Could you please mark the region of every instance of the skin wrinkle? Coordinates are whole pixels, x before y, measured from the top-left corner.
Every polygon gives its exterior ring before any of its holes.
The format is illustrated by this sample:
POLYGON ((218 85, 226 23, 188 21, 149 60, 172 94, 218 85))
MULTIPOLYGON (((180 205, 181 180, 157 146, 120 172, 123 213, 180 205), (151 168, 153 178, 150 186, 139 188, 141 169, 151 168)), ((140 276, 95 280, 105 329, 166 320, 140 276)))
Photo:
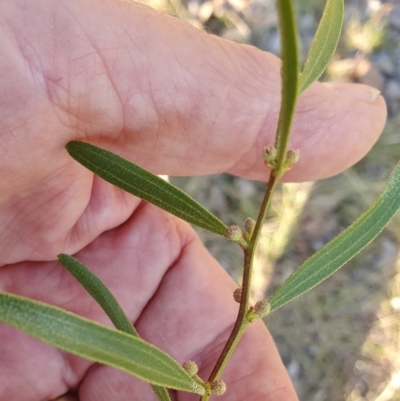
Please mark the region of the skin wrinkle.
MULTIPOLYGON (((157 296, 161 286, 165 277, 179 265, 182 259, 187 251, 193 244, 197 239, 193 231, 189 234, 186 230, 182 231, 177 228, 184 223, 176 219, 172 219, 173 223, 174 238, 175 237, 179 238, 180 246, 179 244, 180 249, 177 255, 171 262, 169 266, 165 271, 161 280, 158 282, 156 290, 153 292, 151 296, 142 310, 141 315, 145 314, 146 310, 151 303, 157 296)), ((170 243, 168 240, 169 236, 168 233, 165 233, 165 239, 170 243)), ((139 324, 140 319, 134 323, 135 324, 139 324)))
MULTIPOLYGON (((18 201, 14 196, 14 206, 7 214, 9 222, 5 228, 9 226, 12 228, 13 222, 20 231, 13 233, 21 239, 24 237, 20 234, 25 232, 27 226, 33 232, 39 232, 41 227, 49 227, 49 232, 45 230, 41 238, 34 236, 32 238, 34 243, 28 244, 21 240, 16 243, 30 250, 31 256, 36 255, 42 255, 42 251, 37 253, 35 249, 39 241, 43 241, 47 236, 48 242, 45 252, 49 252, 50 247, 49 245, 57 241, 57 237, 61 238, 64 236, 64 232, 57 234, 51 222, 51 213, 59 213, 60 209, 46 210, 47 219, 34 221, 37 213, 44 209, 49 199, 55 200, 61 197, 58 201, 62 210, 64 205, 69 205, 72 195, 69 197, 65 197, 65 192, 60 189, 54 192, 54 188, 50 187, 46 189, 47 181, 52 181, 47 178, 44 189, 38 190, 42 188, 40 181, 38 182, 34 189, 26 190, 25 193, 18 196, 18 201), (41 192, 52 193, 46 199, 37 195, 41 192), (38 198, 35 202, 31 201, 27 207, 25 201, 28 196, 33 199, 38 198), (25 224, 15 224, 17 221, 25 221, 25 224), (32 228, 29 224, 34 224, 32 228), (36 246, 34 244, 36 241, 36 246)), ((4 237, 9 239, 10 233, 10 229, 4 237)), ((6 244, 2 244, 5 249, 9 248, 6 244)), ((11 203, 10 199, 7 203, 11 203)), ((74 224, 72 221, 71 226, 74 224)))
MULTIPOLYGON (((128 94, 127 98, 126 103, 128 106, 131 102, 130 101, 134 95, 134 91, 138 91, 140 96, 143 98, 145 98, 143 91, 143 90, 140 85, 136 84, 134 88, 131 89, 130 94, 128 90, 128 94)), ((135 66, 137 72, 138 70, 139 72, 138 67, 136 67, 136 62, 134 57, 133 56, 133 52, 127 52, 125 53, 129 55, 130 61, 130 65, 135 66)), ((123 129, 122 129, 118 138, 124 136, 125 140, 124 144, 125 143, 128 143, 127 135, 127 131, 123 129)), ((135 129, 135 135, 130 136, 130 140, 135 137, 140 136, 138 137, 143 136, 139 129, 135 129)), ((135 45, 135 41, 131 38, 130 37, 130 42, 135 45)), ((155 130, 158 134, 159 132, 159 127, 157 124, 157 128, 155 130)), ((149 79, 145 81, 150 85, 149 79)), ((140 125, 136 119, 136 123, 139 127, 140 125)), ((124 26, 122 27, 125 33, 125 31, 126 31, 124 26)), ((150 132, 154 131, 150 128, 150 132)), ((129 38, 128 34, 125 36, 129 38)), ((127 114, 129 114, 129 111, 127 111, 127 114)), ((125 115, 124 122, 126 118, 126 116, 125 115)))
MULTIPOLYGON (((242 49, 241 49, 244 54, 243 58, 233 57, 231 56, 232 50, 232 43, 230 42, 219 40, 216 39, 216 43, 220 49, 226 49, 224 52, 229 60, 231 58, 230 64, 231 68, 233 67, 234 71, 240 71, 240 75, 245 74, 247 73, 253 78, 246 83, 245 81, 246 85, 239 81, 235 82, 235 89, 245 97, 251 99, 257 98, 256 99, 264 101, 263 94, 257 94, 257 86, 255 82, 253 82, 255 72, 252 67, 250 70, 249 67, 243 68, 245 66, 249 64, 243 61, 255 50, 249 46, 244 45, 242 49), (241 72, 241 70, 244 70, 244 74, 241 72)), ((226 86, 232 91, 232 83, 225 80, 226 86)), ((220 75, 224 75, 224 71, 220 71, 220 75)), ((258 64, 252 63, 256 65, 258 64)))
POLYGON ((14 43, 19 50, 19 53, 24 61, 25 66, 28 67, 32 80, 35 84, 35 92, 36 98, 39 93, 43 94, 43 98, 49 99, 48 84, 43 73, 43 66, 40 62, 40 57, 36 53, 34 48, 30 40, 26 38, 22 35, 18 35, 18 29, 8 21, 10 28, 11 33, 14 38, 14 43), (42 88, 43 92, 38 91, 39 88, 42 88), (32 52, 29 56, 29 49, 32 52))
MULTIPOLYGON (((180 248, 179 252, 175 258, 171 262, 167 269, 165 270, 163 275, 157 284, 156 288, 148 299, 146 303, 143 307, 140 314, 141 315, 144 315, 148 307, 157 296, 164 279, 170 271, 174 270, 184 256, 187 250, 193 243, 196 239, 194 235, 188 235, 182 236, 182 232, 177 229, 175 223, 174 225, 175 236, 179 238, 180 244, 180 248)), ((132 323, 136 326, 136 325, 140 326, 140 317, 139 315, 139 319, 132 323)), ((168 240, 169 236, 168 237, 166 233, 164 238, 168 240)), ((146 339, 145 337, 142 338, 146 339)))
MULTIPOLYGON (((86 140, 89 136, 88 128, 90 127, 85 122, 85 118, 89 115, 88 111, 91 109, 90 98, 85 96, 86 102, 86 112, 82 112, 82 92, 80 91, 77 96, 76 96, 71 87, 71 80, 68 79, 68 88, 64 89, 62 86, 58 85, 58 80, 55 81, 56 86, 53 92, 56 93, 61 89, 67 94, 67 104, 63 105, 64 102, 60 100, 59 101, 57 106, 67 114, 70 118, 69 128, 75 128, 75 137, 86 140), (73 98, 74 103, 70 102, 73 98), (77 107, 73 107, 72 105, 77 105, 77 107)), ((70 14, 70 18, 75 19, 76 24, 79 28, 79 32, 84 33, 87 41, 91 46, 94 51, 90 52, 78 57, 70 58, 66 61, 70 71, 75 65, 79 65, 79 63, 70 63, 73 61, 81 60, 89 54, 92 54, 96 56, 93 60, 99 60, 103 67, 101 71, 91 75, 92 80, 97 76, 102 77, 105 75, 112 88, 114 88, 114 94, 120 99, 119 94, 116 90, 105 60, 93 41, 85 31, 85 27, 79 23, 79 17, 66 7, 62 9, 70 14)), ((121 106, 121 112, 116 120, 120 122, 121 132, 123 128, 123 109, 121 106)), ((55 15, 60 13, 58 5, 52 14, 53 18, 56 18, 55 15)), ((55 42, 57 43, 58 34, 54 35, 55 42)), ((62 19, 67 27, 67 21, 64 17, 63 19, 62 19)), ((83 68, 81 66, 78 72, 80 73, 83 68)), ((51 96, 50 98, 53 104, 55 103, 51 96)))
MULTIPOLYGON (((154 123, 155 127, 155 132, 153 144, 153 149, 155 150, 158 148, 162 147, 162 139, 161 135, 163 126, 167 127, 168 123, 167 124, 167 119, 163 115, 163 113, 159 110, 158 103, 155 98, 155 93, 151 79, 147 79, 148 89, 148 94, 151 102, 153 106, 155 112, 156 120, 154 123), (161 142, 161 147, 160 145, 161 142)), ((167 133, 169 131, 166 129, 167 133)))
MULTIPOLYGON (((276 57, 268 53, 263 53, 263 57, 254 57, 255 53, 255 48, 245 44, 240 50, 243 55, 244 56, 240 59, 246 75, 252 76, 252 79, 255 80, 254 88, 265 84, 265 78, 266 76, 269 83, 278 87, 270 92, 268 97, 273 96, 273 100, 270 104, 279 104, 278 99, 280 99, 280 85, 279 74, 277 74, 275 70, 268 71, 265 67, 267 59, 268 63, 275 64, 280 68, 281 64, 280 60, 276 57), (251 67, 248 60, 251 59, 251 67)), ((267 94, 261 93, 258 97, 260 101, 264 102, 267 94)))
POLYGON ((90 216, 88 216, 88 210, 90 207, 91 202, 93 202, 94 183, 96 179, 96 177, 93 173, 91 189, 91 194, 87 199, 87 203, 81 215, 73 226, 66 239, 67 249, 71 247, 73 243, 80 242, 79 239, 85 236, 80 233, 83 231, 83 233, 90 232, 89 227, 89 222, 90 216), (83 223, 88 229, 82 228, 83 223))
MULTIPOLYGON (((318 147, 322 145, 324 136, 320 136, 321 132, 336 131, 334 128, 338 123, 337 116, 333 114, 325 113, 322 121, 319 115, 313 120, 312 129, 307 136, 304 136, 304 141, 308 144, 307 148, 311 150, 314 147, 318 147)), ((347 118, 351 114, 349 110, 345 110, 343 118, 347 118)), ((303 112, 308 114, 310 114, 310 110, 299 110, 299 115, 301 116, 303 112)), ((343 140, 336 133, 335 140, 339 143, 343 140)), ((325 167, 323 163, 322 163, 317 167, 322 171, 325 167)), ((308 158, 308 154, 301 154, 301 157, 308 158)), ((314 110, 318 110, 318 106, 316 106, 314 110)), ((347 155, 344 155, 345 160, 347 155)))
MULTIPOLYGON (((210 89, 206 88, 204 84, 193 74, 191 72, 179 58, 178 54, 175 52, 171 52, 171 56, 180 69, 176 69, 174 64, 175 71, 170 78, 176 95, 174 97, 173 92, 168 93, 168 97, 173 108, 173 115, 176 115, 176 120, 185 131, 189 131, 186 123, 185 125, 185 120, 190 120, 196 116, 198 100, 196 102, 196 97, 199 93, 201 97, 204 90, 210 93, 210 89), (184 108, 178 106, 183 101, 176 101, 183 97, 182 92, 184 95, 184 108), (190 90, 185 90, 186 88, 190 88, 190 90), (191 84, 193 80, 195 84, 191 84), (193 114, 192 110, 196 111, 193 114)), ((171 116, 171 114, 167 108, 166 114, 171 116)), ((168 108, 168 104, 166 101, 165 104, 168 108)), ((153 90, 153 85, 151 87, 153 90)))
MULTIPOLYGON (((143 51, 139 47, 134 39, 130 37, 130 32, 127 32, 126 27, 122 24, 122 28, 125 33, 127 38, 129 38, 131 44, 133 44, 135 50, 138 50, 143 56, 143 51)), ((134 53, 131 51, 127 51, 126 54, 128 54, 130 58, 132 66, 136 66, 136 61, 133 55, 134 53)), ((142 98, 145 99, 146 97, 141 86, 137 84, 134 89, 138 91, 142 98)), ((154 131, 158 134, 160 133, 160 125, 158 121, 160 117, 157 113, 152 113, 156 115, 156 121, 157 127, 154 131)), ((136 118, 136 123, 137 127, 135 131, 135 136, 143 136, 139 128, 140 125, 136 118)), ((153 92, 149 89, 150 97, 153 103, 154 110, 157 110, 157 106, 154 100, 153 92)), ((119 140, 122 134, 125 139, 125 143, 129 142, 128 141, 127 136, 127 132, 121 129, 121 133, 118 137, 119 140)), ((158 135, 153 134, 154 128, 150 129, 150 134, 158 141, 158 135)), ((147 87, 151 89, 151 81, 148 79, 146 79, 147 87)), ((129 105, 133 95, 131 93, 130 99, 127 99, 126 104, 129 105)), ((136 67, 136 75, 143 75, 138 73, 140 68, 136 67)), ((150 137, 146 131, 146 138, 150 137)), ((151 124, 154 125, 154 120, 151 124)), ((134 92, 132 88, 131 92, 134 92)), ((149 108, 147 106, 147 111, 149 108)))
MULTIPOLYGON (((278 120, 279 112, 278 108, 276 106, 280 103, 274 98, 270 99, 268 96, 268 103, 265 105, 264 118, 260 120, 260 125, 255 131, 254 141, 247 140, 248 147, 241 147, 243 154, 238 158, 237 162, 228 169, 227 170, 233 172, 241 176, 245 176, 248 172, 253 170, 255 166, 260 163, 261 155, 261 151, 265 146, 272 145, 274 141, 274 137, 273 136, 276 130, 278 120), (260 156, 254 157, 254 149, 260 149, 260 156), (268 136, 266 139, 266 132, 268 136)), ((242 50, 247 55, 252 56, 253 54, 254 49, 246 46, 242 50)), ((270 92, 275 93, 280 100, 280 90, 270 92)), ((265 176, 265 181, 269 175, 269 171, 266 171, 265 176)), ((275 80, 278 86, 279 84, 279 80, 275 80)), ((273 60, 278 60, 274 57, 272 57, 273 60)))
MULTIPOLYGON (((185 118, 180 117, 183 114, 177 106, 171 93, 170 98, 175 108, 177 119, 183 129, 188 132, 187 141, 192 146, 186 146, 182 154, 182 158, 186 159, 189 165, 193 165, 192 159, 194 153, 198 156, 198 160, 204 157, 213 149, 209 149, 207 145, 207 130, 200 132, 198 136, 190 136, 190 131, 185 123, 188 118, 189 113, 185 113, 185 118), (199 144, 204 146, 198 146, 199 144)), ((207 88, 181 63, 176 56, 175 59, 185 73, 183 74, 186 82, 186 86, 191 88, 189 92, 190 103, 194 105, 191 109, 197 110, 196 103, 196 97, 199 92, 201 97, 201 92, 195 85, 191 85, 189 78, 193 78, 198 85, 199 83, 202 90, 206 89, 207 93, 212 91, 208 88, 207 88)), ((192 121, 197 118, 197 113, 190 113, 190 120, 192 121)), ((174 87, 179 94, 179 85, 173 79, 174 87)), ((210 122, 211 127, 215 120, 213 118, 210 122)), ((172 154, 170 157, 175 158, 172 154)))
MULTIPOLYGON (((102 222, 104 219, 108 220, 108 212, 109 208, 107 202, 98 208, 102 211, 100 216, 98 210, 93 210, 92 207, 93 202, 102 202, 101 193, 100 196, 90 196, 88 204, 82 214, 72 228, 67 238, 66 242, 68 245, 65 249, 73 249, 73 243, 82 242, 93 230, 95 224, 96 228, 95 232, 101 232, 106 228, 110 229, 114 228, 114 224, 108 223, 107 227, 102 227, 102 222)), ((112 188, 111 185, 105 182, 98 177, 93 175, 95 181, 99 183, 94 185, 100 185, 104 187, 108 187, 108 191, 105 193, 109 193, 111 189, 115 193, 119 194, 117 197, 123 199, 123 202, 118 202, 120 206, 128 210, 127 217, 122 219, 119 223, 122 224, 134 213, 140 203, 137 198, 118 189, 112 188)), ((92 186, 92 192, 99 189, 92 186)), ((104 201, 107 201, 108 197, 105 197, 104 201)), ((114 202, 108 202, 111 204, 114 202)))
MULTIPOLYGON (((76 115, 72 115, 69 111, 71 110, 70 104, 70 99, 75 97, 74 96, 71 90, 65 89, 60 85, 58 79, 51 79, 51 75, 46 76, 44 65, 39 54, 35 56, 36 62, 35 64, 28 55, 21 43, 23 42, 28 49, 31 49, 33 54, 35 54, 35 50, 31 43, 30 38, 28 40, 17 34, 18 29, 14 26, 10 26, 15 40, 15 44, 19 47, 20 53, 23 57, 27 66, 28 66, 31 73, 31 76, 35 83, 40 82, 45 94, 46 94, 45 98, 50 101, 47 103, 53 106, 53 112, 58 118, 59 123, 67 127, 77 127, 78 123, 77 122, 78 118, 76 115), (63 90, 68 96, 68 102, 67 106, 63 106, 63 103, 58 95, 59 90, 63 90), (58 110, 62 111, 61 115, 66 115, 75 120, 74 124, 70 118, 69 126, 64 122, 58 110), (40 67, 35 65, 39 62, 40 67), (40 76, 43 79, 36 79, 40 76)), ((56 42, 57 35, 53 35, 53 37, 56 42)), ((55 56, 56 51, 52 52, 55 56)), ((52 75, 56 76, 59 74, 54 74, 52 75)), ((68 78, 68 85, 70 81, 68 78)))
POLYGON ((95 53, 101 62, 106 76, 116 96, 119 101, 120 111, 119 109, 120 117, 119 119, 121 128, 121 132, 123 132, 123 128, 125 124, 125 117, 123 102, 116 85, 113 79, 113 75, 110 70, 108 64, 106 60, 102 55, 101 51, 91 38, 86 34, 86 38, 91 45, 95 51, 95 53))
MULTIPOLYGON (((179 124, 184 131, 188 132, 189 130, 186 123, 187 119, 187 115, 183 116, 180 103, 183 101, 180 98, 180 96, 175 96, 177 97, 170 96, 171 103, 173 111, 176 115, 175 121, 179 124)), ((186 87, 184 86, 190 87, 189 80, 186 74, 182 74, 183 76, 182 78, 177 75, 172 78, 173 85, 176 93, 180 94, 180 86, 186 87), (186 80, 186 85, 182 85, 180 81, 182 79, 186 80)), ((185 98, 185 102, 188 108, 189 111, 195 108, 190 106, 195 103, 193 100, 195 99, 190 90, 189 93, 185 98)), ((192 115, 192 111, 186 114, 192 115)))

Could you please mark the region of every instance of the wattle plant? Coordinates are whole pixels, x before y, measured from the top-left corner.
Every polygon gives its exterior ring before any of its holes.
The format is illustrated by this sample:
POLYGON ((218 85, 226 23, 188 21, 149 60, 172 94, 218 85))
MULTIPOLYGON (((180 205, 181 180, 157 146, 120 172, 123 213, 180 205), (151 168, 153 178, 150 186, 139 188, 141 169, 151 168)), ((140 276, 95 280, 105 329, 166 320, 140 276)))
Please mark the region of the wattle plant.
POLYGON ((229 338, 208 379, 197 376, 197 365, 192 361, 187 361, 182 366, 163 351, 141 339, 114 297, 107 288, 90 270, 77 260, 67 255, 59 255, 59 261, 84 287, 103 309, 115 326, 115 330, 83 318, 53 306, 11 294, 0 293, 0 321, 23 331, 36 338, 70 353, 119 369, 150 383, 158 399, 162 401, 170 400, 167 389, 197 393, 202 401, 224 393, 227 387, 220 377, 247 326, 256 320, 264 317, 319 284, 351 259, 376 237, 400 208, 400 165, 396 166, 382 192, 371 207, 349 227, 308 259, 276 290, 268 300, 261 300, 251 307, 249 303, 253 261, 261 229, 277 184, 283 175, 299 158, 298 151, 288 148, 291 127, 297 99, 325 70, 337 46, 343 20, 343 0, 327 0, 325 10, 302 71, 299 70, 298 48, 295 16, 291 0, 277 0, 277 7, 281 34, 282 64, 282 96, 279 120, 274 147, 260 148, 260 154, 271 174, 257 219, 248 218, 244 223, 244 231, 235 225, 228 227, 193 199, 174 186, 140 167, 108 151, 84 142, 69 142, 66 148, 71 157, 105 180, 130 193, 141 198, 190 223, 235 242, 242 248, 244 255, 242 287, 233 294, 234 300, 240 304, 237 318, 229 338))

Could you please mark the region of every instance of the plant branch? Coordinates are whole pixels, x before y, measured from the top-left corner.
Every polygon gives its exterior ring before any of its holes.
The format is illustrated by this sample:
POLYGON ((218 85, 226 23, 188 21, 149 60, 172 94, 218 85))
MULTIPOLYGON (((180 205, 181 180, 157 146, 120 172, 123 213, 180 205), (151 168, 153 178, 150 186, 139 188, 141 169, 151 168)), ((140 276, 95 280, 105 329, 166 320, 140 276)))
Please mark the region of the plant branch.
MULTIPOLYGON (((277 7, 281 34, 282 62, 282 95, 280 112, 275 143, 275 153, 271 165, 271 174, 254 229, 248 244, 244 249, 244 267, 239 311, 232 331, 213 369, 207 382, 209 384, 219 379, 226 365, 250 321, 249 316, 249 301, 251 285, 252 267, 257 244, 264 221, 269 209, 274 191, 279 180, 287 169, 291 167, 293 156, 289 157, 287 150, 292 122, 298 93, 298 77, 299 73, 298 50, 296 32, 296 25, 292 0, 277 0, 277 7)), ((206 390, 206 394, 199 400, 204 401, 210 400, 211 392, 206 390)))
MULTIPOLYGON (((244 251, 244 266, 241 298, 238 315, 231 333, 209 377, 208 382, 211 383, 215 380, 219 379, 225 367, 236 347, 250 321, 247 318, 247 313, 249 309, 249 301, 251 285, 252 267, 257 243, 263 224, 271 203, 273 193, 280 177, 272 172, 264 197, 252 236, 248 246, 244 251)), ((206 394, 199 400, 206 401, 210 398, 210 394, 206 394)))

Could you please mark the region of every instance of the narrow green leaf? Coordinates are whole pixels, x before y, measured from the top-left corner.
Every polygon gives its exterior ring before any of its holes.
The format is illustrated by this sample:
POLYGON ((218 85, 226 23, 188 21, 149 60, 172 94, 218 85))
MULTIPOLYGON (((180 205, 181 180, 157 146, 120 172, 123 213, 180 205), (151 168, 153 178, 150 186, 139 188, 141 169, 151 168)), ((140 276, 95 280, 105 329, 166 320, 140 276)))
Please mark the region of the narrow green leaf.
POLYGON ((286 152, 289 139, 291 126, 298 94, 298 86, 299 66, 296 22, 293 7, 292 0, 278 0, 277 5, 281 38, 281 51, 282 65, 281 69, 282 83, 282 97, 277 133, 275 141, 275 147, 277 150, 277 159, 278 163, 277 170, 280 171, 286 158, 286 152))
POLYGON ((205 390, 193 380, 182 368, 179 364, 163 351, 141 339, 96 323, 56 307, 15 295, 0 292, 0 321, 16 328, 40 340, 60 349, 96 362, 101 363, 117 368, 152 384, 175 389, 202 394, 205 390))
POLYGON ((139 337, 137 332, 115 298, 102 281, 82 263, 71 256, 65 254, 61 254, 57 256, 60 262, 79 282, 98 303, 108 316, 117 329, 134 336, 139 337))
POLYGON ((271 307, 271 311, 275 310, 316 286, 331 275, 357 254, 375 238, 391 220, 400 207, 400 162, 394 170, 391 175, 383 190, 372 206, 349 227, 305 261, 275 292, 269 300, 271 307))
POLYGON ((105 150, 84 142, 72 141, 67 144, 66 149, 73 158, 90 170, 112 184, 140 198, 145 200, 190 223, 222 236, 225 236, 227 228, 218 218, 209 212, 195 200, 176 187, 166 181, 133 163, 105 150))
MULTIPOLYGON (((78 281, 97 302, 102 308, 110 319, 117 329, 134 336, 139 338, 139 336, 136 330, 113 295, 101 280, 82 263, 70 256, 65 254, 59 254, 58 258, 60 262, 78 281)), ((167 390, 163 387, 151 385, 154 392, 160 401, 171 401, 167 390)))
POLYGON ((343 23, 344 9, 344 4, 343 0, 327 0, 324 11, 317 30, 308 53, 300 78, 299 87, 299 93, 304 92, 314 81, 318 79, 325 70, 329 63, 336 49, 340 36, 343 23))

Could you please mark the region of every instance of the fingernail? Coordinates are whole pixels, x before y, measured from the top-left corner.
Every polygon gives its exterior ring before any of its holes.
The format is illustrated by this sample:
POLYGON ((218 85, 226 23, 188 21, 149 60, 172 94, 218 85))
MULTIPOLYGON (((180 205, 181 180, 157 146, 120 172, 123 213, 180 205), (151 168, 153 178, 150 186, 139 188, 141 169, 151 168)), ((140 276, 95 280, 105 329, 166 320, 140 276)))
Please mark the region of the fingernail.
POLYGON ((324 86, 345 97, 369 103, 373 103, 377 99, 381 92, 377 89, 366 85, 361 84, 349 83, 334 83, 328 82, 330 83, 323 83, 324 86))

